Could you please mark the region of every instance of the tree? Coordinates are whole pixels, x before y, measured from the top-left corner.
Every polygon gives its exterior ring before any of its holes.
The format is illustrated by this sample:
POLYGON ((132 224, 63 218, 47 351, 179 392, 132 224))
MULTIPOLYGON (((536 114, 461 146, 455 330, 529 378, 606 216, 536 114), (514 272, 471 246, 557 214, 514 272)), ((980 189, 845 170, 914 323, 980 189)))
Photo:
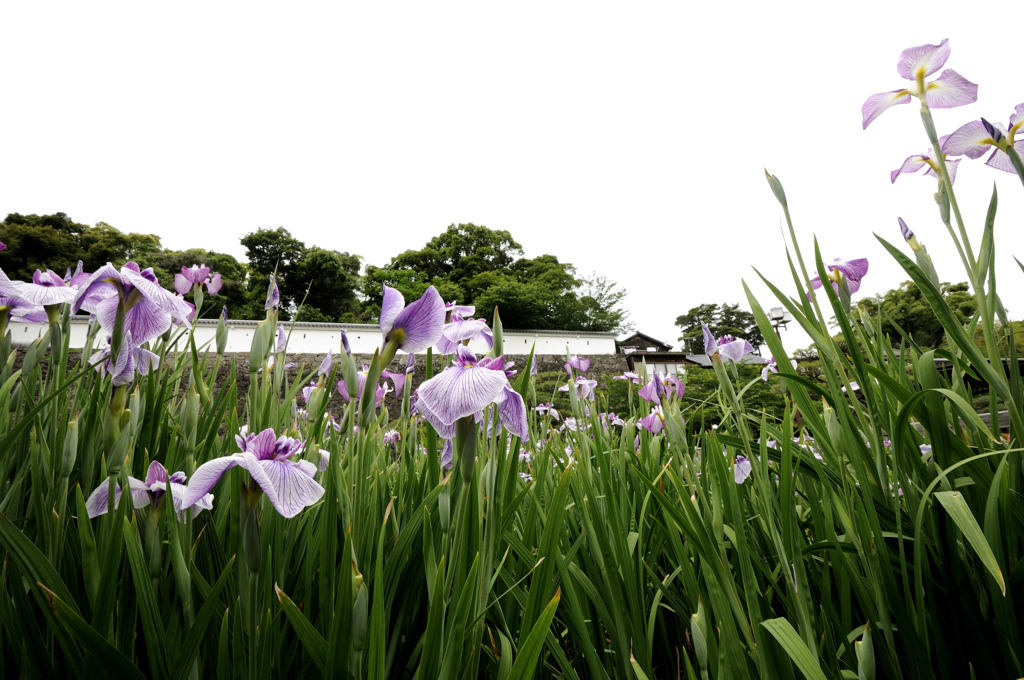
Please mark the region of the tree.
POLYGON ((90 227, 76 223, 64 213, 40 216, 12 213, 7 215, 0 227, 0 239, 8 248, 0 254, 0 266, 9 278, 16 280, 30 280, 36 269, 51 269, 62 274, 68 266, 74 266, 81 257, 80 235, 90 227))
POLYGON ((280 293, 280 305, 286 316, 302 298, 306 287, 295 275, 299 261, 304 257, 306 249, 305 244, 294 237, 283 226, 276 229, 259 229, 244 236, 239 242, 246 250, 250 273, 247 286, 252 307, 262 312, 269 275, 276 272, 277 282, 280 293))
POLYGON ((756 350, 765 343, 752 312, 740 309, 738 304, 717 304, 709 303, 692 308, 685 314, 677 317, 675 323, 684 333, 678 338, 687 352, 697 354, 704 353, 704 345, 701 321, 707 325, 716 338, 727 335, 748 340, 756 350))
MULTIPOLYGON (((360 310, 359 300, 355 294, 358 288, 361 260, 358 256, 313 246, 306 250, 304 256, 296 264, 294 272, 295 284, 306 285, 306 290, 295 299, 303 302, 303 307, 317 311, 316 320, 331 321, 355 321, 360 310)), ((304 315, 300 313, 300 320, 304 320, 304 315)))
MULTIPOLYGON (((861 300, 858 306, 872 318, 881 315, 881 328, 883 335, 888 335, 894 346, 898 346, 902 339, 898 329, 902 329, 921 348, 935 348, 942 345, 945 333, 941 323, 915 283, 911 281, 905 281, 900 286, 885 293, 861 300)), ((964 323, 975 314, 975 302, 967 283, 949 284, 944 282, 940 287, 940 292, 959 322, 964 323)))

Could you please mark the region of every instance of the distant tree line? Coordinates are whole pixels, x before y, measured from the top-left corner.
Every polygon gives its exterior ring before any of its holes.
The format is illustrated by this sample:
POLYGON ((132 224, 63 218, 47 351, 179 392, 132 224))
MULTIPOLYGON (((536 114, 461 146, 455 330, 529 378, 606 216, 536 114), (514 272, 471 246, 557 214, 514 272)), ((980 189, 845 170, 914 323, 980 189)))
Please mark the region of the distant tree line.
POLYGON ((256 230, 240 238, 248 262, 242 262, 230 255, 197 248, 178 251, 164 248, 158 235, 122 231, 102 221, 94 226, 77 223, 64 213, 40 216, 11 213, 0 224, 0 239, 8 248, 0 253, 0 267, 13 280, 29 280, 36 269, 50 269, 62 273, 82 261, 85 271, 92 271, 109 262, 119 266, 129 260, 153 269, 162 284, 170 289, 175 273, 194 264, 205 264, 221 274, 224 286, 217 295, 207 295, 199 316, 211 318, 226 305, 229 318, 261 319, 269 275, 276 271, 284 317, 305 321, 334 322, 374 322, 379 312, 383 283, 398 289, 409 301, 418 297, 433 284, 446 300, 475 305, 479 316, 490 317, 494 307, 499 307, 503 323, 507 328, 594 331, 622 331, 628 314, 620 307, 625 293, 605 276, 578 277, 573 266, 550 254, 524 259, 522 248, 508 232, 470 224, 451 225, 422 248, 401 253, 382 266, 365 266, 358 255, 304 244, 282 227, 256 230))

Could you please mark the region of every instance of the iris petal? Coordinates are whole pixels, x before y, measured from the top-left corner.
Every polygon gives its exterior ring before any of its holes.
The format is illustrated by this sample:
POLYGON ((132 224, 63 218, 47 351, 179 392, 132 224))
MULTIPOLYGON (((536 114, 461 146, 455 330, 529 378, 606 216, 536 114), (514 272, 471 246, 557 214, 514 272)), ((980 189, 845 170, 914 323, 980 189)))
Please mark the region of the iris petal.
MULTIPOLYGON (((304 508, 318 501, 324 495, 325 489, 313 479, 309 470, 297 462, 265 460, 258 463, 274 493, 270 493, 267 487, 261 484, 268 497, 281 515, 287 518, 294 517, 304 508)), ((310 463, 309 467, 315 471, 315 466, 310 463)))
POLYGON ((926 77, 938 71, 945 63, 950 55, 950 48, 948 44, 948 39, 944 39, 937 45, 924 45, 908 48, 902 52, 897 67, 897 71, 900 76, 909 80, 916 80, 921 70, 920 77, 926 77))
POLYGON ((395 319, 404 308, 405 306, 404 296, 397 290, 386 285, 383 285, 383 298, 380 315, 380 327, 382 336, 386 337, 392 329, 395 319))
POLYGON ((862 107, 862 125, 865 130, 879 115, 889 108, 895 105, 909 103, 911 99, 911 94, 905 89, 885 92, 872 95, 866 100, 862 107))
POLYGON ((927 85, 925 98, 929 106, 933 108, 951 108, 976 102, 978 86, 967 80, 952 69, 946 69, 938 79, 927 85))

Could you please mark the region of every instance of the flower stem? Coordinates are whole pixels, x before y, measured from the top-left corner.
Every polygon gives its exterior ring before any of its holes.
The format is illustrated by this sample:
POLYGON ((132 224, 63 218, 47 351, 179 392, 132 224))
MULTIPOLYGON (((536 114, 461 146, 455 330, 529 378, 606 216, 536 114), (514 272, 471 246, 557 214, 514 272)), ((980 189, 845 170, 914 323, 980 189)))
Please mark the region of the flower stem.
POLYGON ((941 151, 941 147, 930 110, 926 102, 922 100, 920 114, 940 170, 941 177, 946 189, 952 210, 958 226, 962 243, 968 259, 972 266, 968 273, 974 279, 974 267, 975 259, 952 186, 952 182, 944 155, 941 151))

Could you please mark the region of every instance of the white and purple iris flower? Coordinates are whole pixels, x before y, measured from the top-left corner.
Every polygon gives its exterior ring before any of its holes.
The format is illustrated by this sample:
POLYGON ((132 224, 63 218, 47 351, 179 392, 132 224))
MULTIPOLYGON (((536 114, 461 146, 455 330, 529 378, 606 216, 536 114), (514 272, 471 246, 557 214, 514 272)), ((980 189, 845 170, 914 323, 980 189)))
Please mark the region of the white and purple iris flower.
POLYGON ((618 380, 628 380, 635 384, 639 385, 640 383, 639 375, 635 372, 629 371, 624 371, 621 375, 613 376, 613 379, 618 380))
MULTIPOLYGON (((128 476, 129 488, 134 509, 150 506, 157 507, 170 487, 176 514, 180 519, 184 513, 183 500, 187 490, 185 473, 180 471, 174 473, 169 476, 163 465, 156 461, 152 461, 148 469, 145 481, 128 476)), ((85 504, 89 518, 94 518, 107 512, 109 504, 109 484, 105 480, 90 495, 85 504)), ((194 518, 201 510, 212 510, 213 494, 206 493, 188 508, 194 518)), ((120 502, 121 492, 120 486, 115 484, 114 495, 114 506, 120 502)))
POLYGON ((481 337, 489 348, 493 348, 493 336, 485 320, 472 318, 476 307, 465 305, 457 305, 453 302, 446 306, 446 315, 449 320, 443 327, 441 336, 437 343, 437 349, 441 354, 446 355, 455 354, 457 344, 468 344, 468 342, 481 337))
POLYGON ((736 484, 743 484, 751 473, 751 463, 748 458, 741 456, 736 456, 733 468, 734 474, 734 480, 736 484))
MULTIPOLYGON (((355 396, 358 402, 362 395, 369 372, 369 366, 362 364, 361 370, 357 371, 357 386, 355 396)), ((338 392, 347 403, 352 398, 348 388, 344 380, 338 380, 336 387, 338 392)), ((383 399, 389 390, 386 385, 382 385, 378 384, 376 387, 375 400, 376 407, 380 407, 383 399)))
POLYGON ((726 335, 716 340, 706 324, 701 322, 705 351, 709 357, 713 357, 717 354, 723 359, 735 362, 740 361, 742 357, 754 351, 754 349, 746 339, 735 339, 730 335, 726 335))
MULTIPOLYGON (((861 258, 846 261, 836 258, 833 264, 827 266, 827 276, 830 281, 835 292, 839 295, 841 283, 846 280, 850 294, 858 292, 862 278, 868 273, 869 263, 867 259, 861 258)), ((813 290, 822 287, 822 282, 819 276, 815 275, 810 281, 813 290)))
POLYGON ((445 325, 446 307, 444 301, 434 287, 430 286, 418 300, 406 306, 403 295, 395 289, 384 284, 382 305, 380 315, 380 329, 386 346, 391 344, 396 348, 408 353, 414 353, 423 351, 437 343, 441 337, 445 325))
POLYGON ((183 496, 182 509, 192 507, 210 492, 228 469, 237 466, 244 468, 281 515, 287 518, 294 517, 303 509, 317 502, 324 494, 324 488, 313 479, 318 467, 309 461, 293 458, 303 452, 304 442, 285 436, 277 437, 272 429, 268 428, 257 434, 250 436, 244 426, 235 439, 242 452, 214 459, 203 464, 194 473, 183 496))
MULTIPOLYGON (((923 167, 928 167, 924 174, 941 179, 937 155, 930 147, 925 153, 910 156, 906 158, 900 168, 890 172, 891 183, 895 183, 896 179, 902 174, 908 174, 915 173, 923 167)), ((956 170, 961 159, 951 159, 946 161, 951 184, 955 182, 956 170)), ((943 152, 945 158, 945 145, 949 135, 939 138, 939 145, 943 152)))
POLYGON ((536 406, 535 409, 540 415, 547 414, 555 421, 560 421, 561 419, 559 412, 554 407, 552 403, 548 402, 536 406))
POLYGON ((115 386, 130 385, 133 381, 136 373, 144 376, 159 365, 159 357, 152 352, 139 346, 135 341, 130 330, 126 330, 123 342, 121 343, 117 357, 111 357, 111 337, 107 337, 108 346, 93 354, 88 360, 90 365, 100 372, 101 377, 108 373, 111 377, 111 383, 115 386))
MULTIPOLYGON (((578 376, 572 385, 578 396, 582 399, 594 400, 594 389, 597 385, 597 381, 588 379, 578 376)), ((570 388, 569 384, 558 386, 557 391, 568 392, 570 388)))
POLYGON ((180 274, 174 274, 174 289, 181 295, 185 295, 194 288, 205 286, 208 293, 214 296, 222 287, 222 278, 220 273, 214 273, 204 264, 191 266, 190 268, 182 267, 180 274))
POLYGON ((19 299, 30 305, 37 306, 47 306, 70 302, 76 297, 76 290, 68 286, 63 277, 50 270, 44 272, 37 269, 33 275, 33 282, 12 281, 0 269, 0 296, 19 299))
POLYGON ((460 344, 456 349, 455 362, 436 376, 422 383, 418 389, 417 409, 443 438, 450 439, 455 436, 456 422, 461 418, 478 415, 489 405, 496 404, 498 416, 508 431, 524 441, 529 439, 525 404, 522 398, 511 386, 504 372, 502 357, 477 359, 470 349, 460 344))
POLYGON ((871 95, 862 106, 862 123, 864 130, 880 115, 891 106, 909 103, 913 97, 923 100, 931 108, 951 108, 977 102, 977 85, 968 81, 952 69, 945 69, 935 81, 926 83, 924 79, 942 68, 951 53, 947 40, 943 39, 939 45, 922 45, 903 50, 897 65, 897 72, 902 78, 915 82, 911 87, 871 95))
POLYGON ((391 380, 394 386, 394 391, 397 397, 403 395, 407 378, 415 371, 415 355, 409 353, 404 373, 396 373, 388 371, 382 371, 382 376, 391 380))
POLYGON ((947 136, 941 144, 942 151, 949 155, 964 155, 972 159, 978 158, 986 153, 990 147, 995 147, 992 153, 986 161, 986 165, 1010 173, 1017 173, 1007 151, 1011 146, 1018 155, 1024 156, 1024 139, 1015 141, 1016 134, 1024 125, 1024 102, 1016 106, 1006 128, 999 123, 990 123, 984 119, 969 122, 947 136))
POLYGON ((136 263, 128 262, 119 270, 109 263, 95 272, 82 285, 72 305, 72 312, 76 313, 83 308, 95 315, 103 329, 109 333, 113 333, 119 306, 123 308, 125 317, 124 325, 125 331, 130 331, 135 342, 139 345, 152 341, 168 330, 172 323, 188 325, 188 318, 195 312, 185 301, 161 287, 151 267, 141 271, 136 263))

